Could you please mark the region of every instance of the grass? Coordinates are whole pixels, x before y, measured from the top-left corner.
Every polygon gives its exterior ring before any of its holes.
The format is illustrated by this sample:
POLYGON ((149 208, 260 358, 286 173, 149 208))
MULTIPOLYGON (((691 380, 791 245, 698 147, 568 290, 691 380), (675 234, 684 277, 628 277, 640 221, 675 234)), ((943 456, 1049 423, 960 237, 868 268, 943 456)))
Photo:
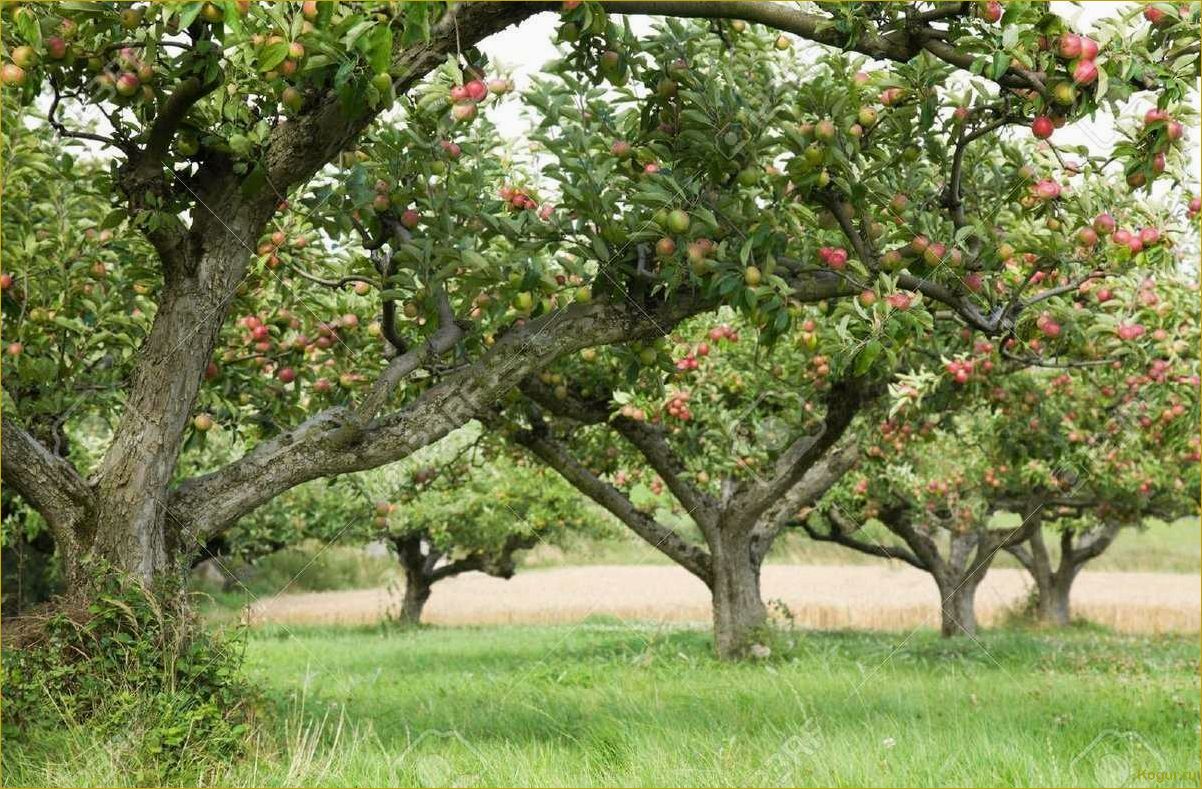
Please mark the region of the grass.
MULTIPOLYGON (((217 785, 641 785, 1117 785, 1129 770, 1193 772, 1155 785, 1197 785, 1199 742, 1199 646, 1195 638, 1136 638, 1081 627, 1055 634, 1019 630, 989 631, 974 640, 941 640, 933 633, 810 632, 780 635, 772 659, 751 665, 721 665, 711 657, 708 633, 595 619, 579 626, 398 630, 387 628, 268 628, 252 631, 247 650, 248 670, 276 705, 275 730, 247 759, 208 779, 217 785)), ((5 749, 4 783, 115 783, 121 778, 100 759, 72 759, 73 746, 40 767, 5 749)))

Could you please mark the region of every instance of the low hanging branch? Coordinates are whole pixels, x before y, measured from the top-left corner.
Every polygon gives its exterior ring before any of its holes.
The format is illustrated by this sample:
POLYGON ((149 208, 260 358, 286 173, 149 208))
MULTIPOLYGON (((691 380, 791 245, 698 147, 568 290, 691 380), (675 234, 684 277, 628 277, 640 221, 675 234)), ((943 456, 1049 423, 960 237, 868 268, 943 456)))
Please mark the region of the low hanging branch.
POLYGON ((545 423, 536 417, 535 426, 528 430, 518 430, 513 438, 562 476, 574 487, 611 513, 644 540, 688 570, 709 586, 713 583, 710 556, 702 547, 689 542, 672 529, 637 508, 620 490, 596 476, 579 462, 562 443, 553 438, 545 423))

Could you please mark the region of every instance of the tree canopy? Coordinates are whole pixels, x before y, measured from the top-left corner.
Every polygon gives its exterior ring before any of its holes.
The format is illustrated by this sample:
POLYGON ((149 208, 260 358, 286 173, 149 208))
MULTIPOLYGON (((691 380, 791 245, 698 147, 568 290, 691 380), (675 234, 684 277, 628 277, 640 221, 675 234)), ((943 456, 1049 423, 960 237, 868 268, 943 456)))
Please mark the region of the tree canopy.
MULTIPOLYGON (((170 4, 6 4, 4 83, 6 211, 4 481, 49 523, 70 566, 91 555, 148 580, 167 578, 199 544, 298 484, 396 462, 491 409, 533 374, 585 348, 611 347, 632 382, 643 368, 675 364, 654 343, 688 318, 730 307, 766 348, 799 340, 834 380, 883 374, 951 326, 1026 364, 1103 361, 1120 344, 1175 325, 1176 317, 1136 315, 1079 295, 1174 271, 1186 217, 1184 129, 1197 123, 1185 101, 1198 73, 1197 4, 1130 11, 1083 32, 1041 3, 841 4, 806 13, 788 5, 734 2, 531 3, 265 4, 232 1, 170 4), (520 93, 475 47, 484 38, 544 10, 558 11, 562 57, 520 93), (1058 128, 1099 113, 1118 120, 1123 139, 1109 151, 1060 144, 1058 128), (528 155, 512 155, 490 116, 497 103, 518 101, 533 118, 528 155), (188 454, 194 445, 228 440, 232 459, 188 454), (662 16, 650 34, 634 32, 629 14, 662 16), (102 148, 105 158, 79 154, 79 144, 102 148)), ((952 382, 978 380, 987 367, 958 364, 952 382)))

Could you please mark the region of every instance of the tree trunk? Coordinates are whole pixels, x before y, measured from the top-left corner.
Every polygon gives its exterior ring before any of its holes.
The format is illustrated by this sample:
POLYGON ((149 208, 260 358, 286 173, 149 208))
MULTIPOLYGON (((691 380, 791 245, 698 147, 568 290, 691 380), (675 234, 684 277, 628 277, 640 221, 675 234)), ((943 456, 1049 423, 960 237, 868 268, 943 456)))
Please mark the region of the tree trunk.
POLYGON ((430 597, 432 582, 431 571, 439 556, 432 546, 423 547, 424 540, 422 534, 408 534, 393 537, 393 545, 405 575, 405 587, 398 618, 401 625, 414 626, 419 625, 424 606, 430 597))
POLYGON ((194 404, 235 292, 253 254, 253 248, 271 213, 270 205, 247 204, 236 197, 237 180, 214 178, 195 212, 192 229, 182 231, 173 244, 157 244, 164 273, 163 293, 149 334, 139 350, 120 421, 98 471, 94 520, 95 534, 89 553, 149 584, 179 587, 190 550, 202 541, 181 525, 191 516, 168 509, 169 489, 193 413, 194 404))
POLYGON ((718 538, 712 546, 712 562, 713 572, 712 599, 716 656, 723 660, 733 660, 745 657, 767 619, 767 611, 760 597, 760 564, 753 556, 749 535, 742 533, 731 534, 719 529, 718 538))
POLYGON ((1075 578, 1075 572, 1064 574, 1058 572, 1045 579, 1045 583, 1037 585, 1036 613, 1038 622, 1045 625, 1061 627, 1066 626, 1070 623, 1070 595, 1072 583, 1075 578))
POLYGON ((962 634, 975 635, 977 631, 977 624, 975 616, 975 593, 977 584, 973 581, 954 576, 941 580, 937 579, 941 601, 941 635, 946 638, 962 634))
POLYGON ((419 626, 424 606, 431 595, 431 585, 427 578, 420 571, 415 571, 405 568, 405 589, 399 615, 399 622, 406 626, 419 626))

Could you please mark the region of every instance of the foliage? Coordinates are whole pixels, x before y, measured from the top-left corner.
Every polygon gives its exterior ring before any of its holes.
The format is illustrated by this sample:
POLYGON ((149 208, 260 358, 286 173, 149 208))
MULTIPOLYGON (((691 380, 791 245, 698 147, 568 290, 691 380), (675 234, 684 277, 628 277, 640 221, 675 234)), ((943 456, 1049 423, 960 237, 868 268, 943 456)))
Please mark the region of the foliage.
MULTIPOLYGON (((4 281, 6 359, 8 408, 29 427, 67 423, 87 440, 67 452, 85 476, 106 446, 129 446, 142 415, 123 411, 156 369, 178 384, 184 413, 165 421, 160 470, 208 471, 226 452, 179 457, 179 445, 326 457, 263 489, 276 494, 315 477, 389 462, 417 447, 327 455, 312 452, 319 430, 283 450, 265 440, 350 407, 356 428, 387 444, 403 410, 423 406, 423 428, 438 393, 488 388, 486 408, 513 382, 481 374, 485 370, 536 370, 550 360, 507 346, 507 335, 592 309, 648 323, 640 334, 669 332, 682 317, 730 306, 766 345, 798 337, 817 346, 832 377, 893 372, 930 339, 935 316, 948 312, 971 330, 1037 357, 1097 357, 1110 324, 1103 310, 1073 308, 1071 292, 1086 280, 1171 269, 1184 208, 1131 197, 1146 186, 1185 183, 1182 135, 1196 120, 1186 103, 1198 55, 1189 47, 1198 5, 1175 7, 1126 34, 1127 15, 1085 35, 1039 4, 965 6, 911 15, 900 7, 846 6, 790 17, 806 37, 833 49, 796 54, 788 36, 737 20, 665 20, 642 36, 597 3, 564 4, 558 30, 562 54, 523 95, 473 47, 480 37, 522 19, 433 2, 373 9, 350 3, 266 4, 224 1, 147 6, 9 4, 5 29, 5 146, 14 164, 5 186, 21 208, 3 220, 6 248, 19 250, 4 281), (1057 143, 1051 130, 1100 112, 1123 121, 1124 141, 1112 151, 1075 150, 1057 143), (135 349, 208 310, 221 320, 186 361, 179 341, 155 362, 135 349), (503 140, 488 118, 496 105, 519 97, 536 126, 520 147, 503 140), (83 165, 62 147, 104 145, 106 166, 83 165), (1127 122, 1139 90, 1155 91, 1156 112, 1127 122), (1089 227, 1104 212, 1120 223, 1113 233, 1089 227), (1034 117, 1038 141, 1012 130, 1034 117), (380 374, 416 353, 395 381, 380 374)), ((613 350, 632 390, 643 367, 668 365, 666 347, 622 343, 613 350)), ((166 498, 185 475, 158 471, 135 499, 166 498)), ((122 498, 101 483, 106 506, 122 498)))
POLYGON ((137 779, 153 782, 208 769, 242 752, 255 699, 242 673, 242 641, 202 631, 194 622, 164 609, 163 603, 136 583, 124 583, 119 574, 111 572, 96 572, 97 587, 91 603, 75 604, 65 600, 7 624, 3 668, 5 702, 4 735, 13 748, 29 747, 53 731, 86 729, 91 736, 109 739, 110 745, 162 771, 137 779))

